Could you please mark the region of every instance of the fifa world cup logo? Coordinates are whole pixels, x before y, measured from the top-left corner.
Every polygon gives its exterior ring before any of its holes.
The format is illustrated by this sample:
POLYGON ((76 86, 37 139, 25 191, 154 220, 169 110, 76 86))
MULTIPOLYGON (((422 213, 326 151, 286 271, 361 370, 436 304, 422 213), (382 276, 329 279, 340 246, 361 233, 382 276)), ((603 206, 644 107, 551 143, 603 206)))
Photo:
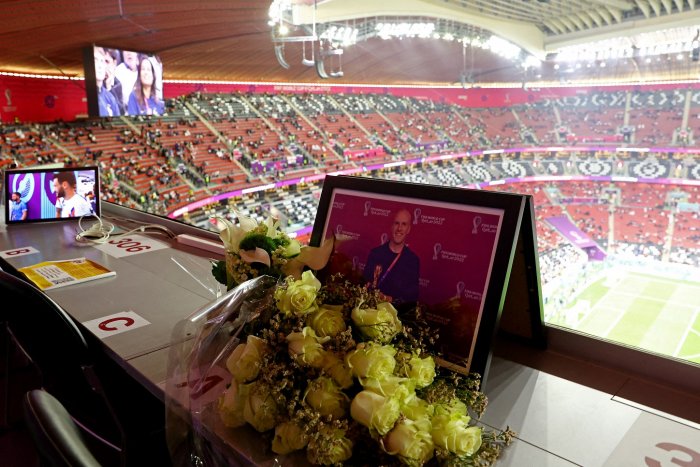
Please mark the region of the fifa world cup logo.
POLYGON ((336 235, 340 235, 341 234, 343 230, 343 226, 339 224, 339 225, 336 226, 335 231, 336 235))
POLYGON ((481 224, 482 222, 482 218, 479 216, 475 216, 473 220, 473 225, 472 234, 477 234, 478 232, 478 228, 481 224))
POLYGON ((456 285, 456 298, 461 298, 465 290, 466 285, 465 284, 463 281, 459 281, 456 285))
POLYGON ((368 216, 371 207, 371 203, 370 201, 366 201, 364 204, 364 215, 365 217, 368 216))
POLYGON ((9 107, 13 106, 12 105, 12 93, 10 89, 8 88, 6 88, 4 93, 6 98, 6 105, 9 107))
POLYGON ((421 214, 421 209, 419 208, 417 208, 415 209, 414 210, 413 225, 417 225, 421 214))
POLYGON ((433 260, 437 260, 438 258, 438 256, 441 251, 442 247, 440 243, 435 243, 433 249, 434 254, 433 255, 433 260))
POLYGON ((388 239, 388 234, 386 233, 382 233, 380 239, 381 244, 383 244, 387 243, 388 239))

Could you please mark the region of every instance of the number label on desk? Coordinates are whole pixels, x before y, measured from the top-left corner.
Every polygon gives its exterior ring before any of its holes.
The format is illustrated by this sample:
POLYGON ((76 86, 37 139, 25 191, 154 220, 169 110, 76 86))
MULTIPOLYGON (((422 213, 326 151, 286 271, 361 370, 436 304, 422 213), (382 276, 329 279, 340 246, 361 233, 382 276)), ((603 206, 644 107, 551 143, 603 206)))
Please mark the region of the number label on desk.
POLYGON ((10 250, 0 251, 0 257, 5 258, 13 258, 30 254, 39 253, 37 249, 31 246, 16 248, 10 250))
POLYGON ((107 337, 136 329, 144 326, 150 324, 147 320, 132 311, 127 311, 84 322, 82 323, 85 327, 99 338, 103 339, 107 337))
POLYGON ((145 236, 137 235, 128 235, 110 240, 106 243, 96 246, 96 248, 114 257, 119 258, 158 250, 168 248, 168 244, 145 236))

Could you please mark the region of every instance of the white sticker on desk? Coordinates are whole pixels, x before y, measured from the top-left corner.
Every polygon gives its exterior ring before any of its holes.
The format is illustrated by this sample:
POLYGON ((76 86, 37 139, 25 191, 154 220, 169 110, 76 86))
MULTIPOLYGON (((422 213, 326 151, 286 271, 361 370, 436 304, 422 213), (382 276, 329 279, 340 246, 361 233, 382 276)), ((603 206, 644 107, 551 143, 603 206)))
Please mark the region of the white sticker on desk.
POLYGON ((0 257, 5 258, 13 258, 30 254, 39 253, 37 249, 31 246, 16 248, 10 250, 0 251, 0 257))
POLYGON ((636 466, 659 467, 683 466, 692 467, 700 466, 700 431, 691 427, 669 419, 644 412, 642 412, 637 420, 624 435, 620 442, 605 463, 603 467, 636 466))
POLYGON ((168 248, 169 244, 151 238, 146 236, 136 235, 128 235, 115 238, 103 244, 98 245, 95 247, 113 257, 120 258, 158 250, 168 248))
POLYGON ((126 311, 88 321, 82 323, 85 327, 99 338, 103 339, 107 337, 142 327, 151 323, 142 317, 131 311, 126 311))

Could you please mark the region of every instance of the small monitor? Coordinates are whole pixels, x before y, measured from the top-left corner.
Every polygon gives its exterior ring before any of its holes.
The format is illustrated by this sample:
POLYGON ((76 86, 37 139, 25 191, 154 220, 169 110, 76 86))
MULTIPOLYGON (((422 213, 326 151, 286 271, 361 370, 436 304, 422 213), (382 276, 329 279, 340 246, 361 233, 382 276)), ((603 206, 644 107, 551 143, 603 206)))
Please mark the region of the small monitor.
POLYGON ((100 215, 100 203, 99 168, 92 167, 35 168, 8 170, 4 172, 5 221, 7 225, 40 222, 69 220, 91 215, 100 215))

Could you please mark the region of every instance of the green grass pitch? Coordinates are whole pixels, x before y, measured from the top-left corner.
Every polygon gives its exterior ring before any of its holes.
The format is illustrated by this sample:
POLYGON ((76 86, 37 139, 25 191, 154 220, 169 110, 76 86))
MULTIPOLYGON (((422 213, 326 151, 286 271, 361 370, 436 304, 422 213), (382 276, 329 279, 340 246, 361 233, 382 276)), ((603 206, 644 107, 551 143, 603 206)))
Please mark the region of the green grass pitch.
POLYGON ((625 272, 616 274, 614 281, 609 278, 602 278, 586 287, 566 309, 550 319, 550 323, 570 328, 606 339, 641 348, 652 352, 700 363, 700 283, 685 282, 652 275, 633 272, 625 272))

